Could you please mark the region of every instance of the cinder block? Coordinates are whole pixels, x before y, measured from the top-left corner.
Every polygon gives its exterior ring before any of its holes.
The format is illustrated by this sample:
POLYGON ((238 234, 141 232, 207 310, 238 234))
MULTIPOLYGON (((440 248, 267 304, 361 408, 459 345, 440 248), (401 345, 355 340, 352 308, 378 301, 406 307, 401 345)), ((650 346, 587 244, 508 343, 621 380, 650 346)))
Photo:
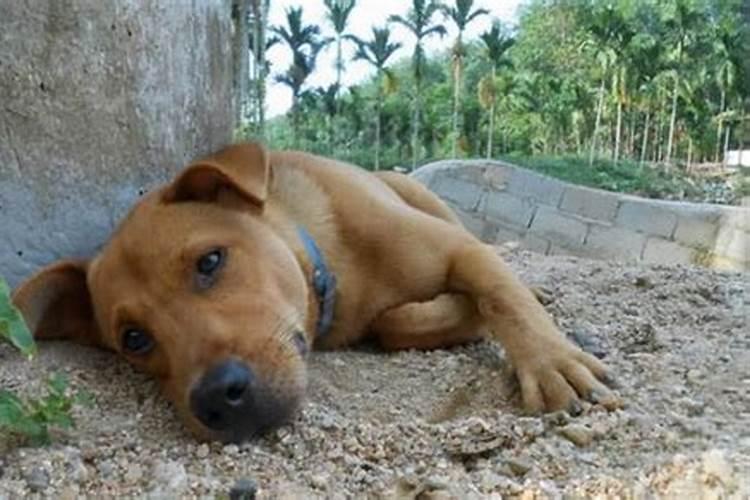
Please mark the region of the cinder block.
POLYGON ((691 264, 695 262, 695 250, 676 242, 657 237, 649 237, 646 242, 643 254, 643 261, 647 263, 672 264, 691 264))
POLYGON ((514 241, 520 241, 526 232, 526 228, 509 224, 500 223, 500 222, 491 223, 496 229, 494 242, 499 244, 514 241))
POLYGON ((568 186, 564 192, 560 206, 560 210, 591 219, 607 222, 613 221, 616 215, 620 199, 619 195, 599 190, 575 186, 568 186))
POLYGON ((488 219, 510 224, 524 228, 527 228, 531 220, 536 209, 535 203, 504 192, 489 191, 478 210, 482 212, 486 213, 488 219))
POLYGON ((486 228, 486 223, 480 214, 465 211, 449 202, 447 203, 454 211, 460 220, 463 226, 476 237, 482 239, 486 228))
POLYGON ((533 200, 549 206, 558 206, 567 185, 563 182, 536 174, 524 169, 519 168, 512 171, 508 185, 508 190, 517 196, 533 200))
POLYGON ((520 241, 522 247, 531 251, 545 255, 547 254, 552 243, 548 240, 539 236, 530 234, 526 234, 520 241))
POLYGON ((744 231, 730 227, 725 227, 719 233, 714 248, 714 252, 717 256, 733 260, 741 263, 750 262, 750 232, 744 231))
POLYGON ((441 197, 452 202, 463 210, 470 211, 476 210, 478 204, 483 191, 483 187, 479 185, 466 181, 447 176, 443 176, 436 181, 434 191, 441 197))
POLYGON ((557 243, 565 247, 573 249, 582 247, 587 233, 587 224, 574 216, 570 215, 565 215, 553 208, 543 206, 539 206, 532 222, 529 232, 530 234, 545 238, 557 243))
POLYGON ((719 227, 718 221, 714 221, 708 220, 699 216, 692 217, 686 216, 687 217, 679 216, 674 236, 674 240, 692 247, 701 247, 709 249, 712 248, 716 240, 719 227))
POLYGON ((617 225, 623 227, 642 232, 648 235, 659 236, 667 238, 671 238, 677 224, 677 216, 675 212, 662 204, 657 204, 654 202, 635 200, 621 200, 615 221, 617 225))
POLYGON ((595 255, 600 258, 624 261, 638 261, 641 259, 647 236, 624 228, 595 224, 591 224, 584 246, 588 255, 595 255))
POLYGON ((485 182, 489 185, 492 190, 499 191, 506 191, 513 169, 499 165, 493 165, 488 165, 484 174, 485 182))

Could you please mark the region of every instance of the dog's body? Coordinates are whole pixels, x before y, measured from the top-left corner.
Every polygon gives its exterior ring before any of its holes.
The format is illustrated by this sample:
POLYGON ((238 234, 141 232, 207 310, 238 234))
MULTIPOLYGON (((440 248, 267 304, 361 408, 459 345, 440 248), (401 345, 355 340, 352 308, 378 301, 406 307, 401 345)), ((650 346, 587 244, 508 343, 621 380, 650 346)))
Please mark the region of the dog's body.
POLYGON ((146 196, 122 224, 100 255, 87 263, 64 261, 50 266, 20 286, 13 297, 38 338, 64 337, 101 345, 123 353, 134 364, 156 376, 192 428, 208 437, 239 441, 286 419, 298 404, 305 390, 304 356, 309 345, 324 348, 345 346, 372 334, 387 349, 444 347, 477 339, 484 328, 502 343, 516 370, 526 407, 533 411, 577 408, 579 395, 615 407, 618 399, 597 379, 605 379, 605 368, 599 361, 568 343, 529 291, 512 274, 497 254, 462 228, 449 208, 416 181, 395 173, 372 175, 358 168, 303 153, 267 152, 258 145, 235 145, 190 166, 174 182, 146 196), (336 281, 331 326, 320 330, 321 298, 314 284, 318 271, 309 243, 316 247, 336 281))

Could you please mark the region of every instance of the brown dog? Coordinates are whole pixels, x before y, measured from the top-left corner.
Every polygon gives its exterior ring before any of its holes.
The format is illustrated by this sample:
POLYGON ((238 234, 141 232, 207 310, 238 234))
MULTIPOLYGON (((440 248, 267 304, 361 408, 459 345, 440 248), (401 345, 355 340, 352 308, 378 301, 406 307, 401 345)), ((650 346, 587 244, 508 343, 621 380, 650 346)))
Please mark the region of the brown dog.
POLYGON ((375 175, 348 165, 302 153, 266 151, 257 144, 233 145, 188 167, 172 183, 147 195, 131 212, 99 255, 87 262, 65 261, 54 263, 23 283, 14 293, 14 299, 37 338, 69 338, 119 351, 134 365, 156 376, 190 427, 203 437, 235 441, 245 439, 288 420, 304 395, 306 385, 305 356, 309 346, 329 348, 351 344, 371 334, 387 349, 430 348, 453 345, 478 339, 484 326, 502 343, 516 370, 525 407, 531 411, 567 409, 576 412, 579 396, 613 407, 618 399, 601 381, 607 381, 605 366, 567 341, 528 289, 518 281, 495 251, 464 230, 448 207, 415 180, 392 172, 375 175))

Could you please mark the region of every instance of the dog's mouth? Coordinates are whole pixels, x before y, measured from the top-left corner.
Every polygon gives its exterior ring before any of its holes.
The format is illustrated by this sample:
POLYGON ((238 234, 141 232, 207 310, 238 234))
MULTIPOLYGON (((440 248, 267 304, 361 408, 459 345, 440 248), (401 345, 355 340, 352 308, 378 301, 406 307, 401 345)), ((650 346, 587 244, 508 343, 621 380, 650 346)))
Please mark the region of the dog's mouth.
POLYGON ((291 391, 281 391, 273 389, 258 376, 247 363, 233 358, 213 366, 194 384, 189 396, 189 408, 192 415, 213 439, 225 442, 241 442, 257 437, 290 421, 300 403, 304 387, 291 391))

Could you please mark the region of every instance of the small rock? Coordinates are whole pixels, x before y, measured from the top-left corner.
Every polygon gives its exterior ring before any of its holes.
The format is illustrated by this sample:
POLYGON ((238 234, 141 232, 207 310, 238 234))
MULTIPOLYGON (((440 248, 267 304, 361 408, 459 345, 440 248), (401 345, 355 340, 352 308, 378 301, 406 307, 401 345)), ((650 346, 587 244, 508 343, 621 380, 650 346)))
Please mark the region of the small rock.
POLYGON ((531 468, 531 464, 526 461, 522 459, 516 458, 511 458, 506 461, 506 464, 511 472, 516 476, 522 476, 526 474, 531 468))
POLYGON ((207 444, 203 443, 197 448, 196 453, 196 457, 200 459, 202 459, 206 458, 209 454, 210 450, 207 444))
POLYGON ((712 483, 718 481, 725 486, 731 486, 733 473, 732 465, 727 460, 725 452, 716 449, 705 452, 702 457, 703 463, 703 470, 706 476, 706 483, 712 483))
POLYGON ((647 276, 641 276, 637 277, 634 283, 636 287, 646 289, 651 289, 655 286, 654 285, 651 279, 647 276))
POLYGON ((114 463, 110 460, 105 460, 98 463, 97 467, 97 471, 101 478, 106 479, 112 476, 114 469, 114 463))
POLYGON ((239 447, 235 444, 229 444, 223 447, 223 453, 230 456, 235 456, 237 455, 239 451, 239 447))
POLYGON ((485 492, 489 492, 493 490, 498 486, 503 483, 503 477, 495 473, 490 470, 484 469, 480 474, 479 485, 481 490, 485 492))
POLYGON ((241 478, 235 482, 229 493, 230 500, 253 500, 256 498, 257 490, 257 485, 255 481, 249 478, 241 478))
POLYGON ((322 490, 325 489, 329 481, 329 476, 324 473, 319 474, 313 474, 310 478, 310 485, 314 488, 322 490))
POLYGON ((559 434, 579 447, 584 447, 589 445, 593 441, 594 435, 592 430, 582 425, 574 424, 569 424, 559 429, 559 434))
POLYGON ((89 475, 89 471, 85 464, 79 459, 73 459, 66 463, 66 472, 68 476, 73 482, 78 483, 83 483, 88 479, 89 475))
POLYGON ((135 483, 139 481, 143 476, 143 472, 142 467, 138 464, 131 464, 127 469, 124 477, 126 482, 131 483, 135 483))
POLYGON ((49 474, 43 467, 32 467, 24 476, 24 478, 28 487, 31 491, 38 492, 45 490, 49 485, 50 479, 49 474))
POLYGON ((78 487, 74 486, 66 486, 60 493, 58 499, 61 500, 75 500, 81 497, 78 487))
POLYGON ((175 461, 158 461, 154 464, 152 483, 153 488, 150 495, 157 497, 161 496, 176 497, 186 490, 188 485, 188 479, 186 471, 183 465, 175 461))
POLYGON ((689 369, 686 375, 687 380, 692 383, 697 383, 701 381, 704 377, 704 375, 702 371, 698 369, 689 369))

